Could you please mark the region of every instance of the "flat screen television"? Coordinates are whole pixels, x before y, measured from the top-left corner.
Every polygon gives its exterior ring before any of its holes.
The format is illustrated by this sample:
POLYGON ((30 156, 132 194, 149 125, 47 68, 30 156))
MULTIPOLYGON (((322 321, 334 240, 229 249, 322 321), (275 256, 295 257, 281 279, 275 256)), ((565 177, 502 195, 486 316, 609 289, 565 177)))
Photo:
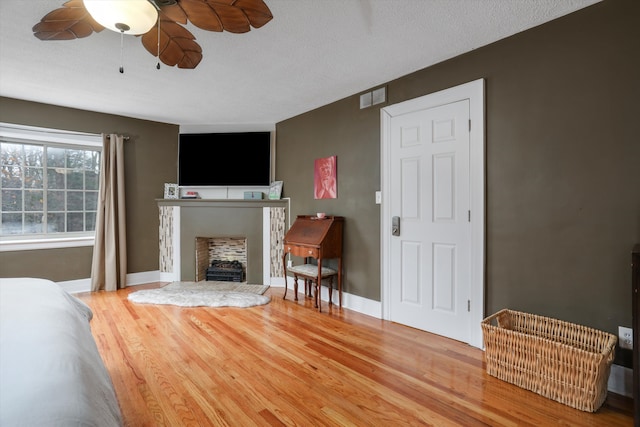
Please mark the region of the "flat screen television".
POLYGON ((179 186, 269 186, 271 179, 271 132, 241 132, 239 133, 214 133, 180 134, 179 138, 178 175, 179 186))

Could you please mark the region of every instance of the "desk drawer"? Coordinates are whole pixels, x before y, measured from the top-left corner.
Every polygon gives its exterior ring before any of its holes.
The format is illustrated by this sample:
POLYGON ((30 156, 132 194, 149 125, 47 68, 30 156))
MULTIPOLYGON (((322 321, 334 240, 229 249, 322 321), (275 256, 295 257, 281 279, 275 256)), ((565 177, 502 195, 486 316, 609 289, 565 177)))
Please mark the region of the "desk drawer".
POLYGON ((295 256, 304 257, 309 257, 318 258, 319 252, 320 251, 316 248, 304 247, 292 245, 285 245, 285 251, 290 254, 295 256))

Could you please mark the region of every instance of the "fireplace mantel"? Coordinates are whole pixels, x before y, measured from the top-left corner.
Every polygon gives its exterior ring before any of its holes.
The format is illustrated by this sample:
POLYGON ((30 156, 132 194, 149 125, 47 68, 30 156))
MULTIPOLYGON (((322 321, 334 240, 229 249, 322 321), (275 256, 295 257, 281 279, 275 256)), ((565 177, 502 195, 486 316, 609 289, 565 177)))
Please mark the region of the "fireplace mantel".
POLYGON ((282 241, 288 220, 287 200, 199 199, 157 199, 160 218, 160 271, 162 281, 195 280, 195 238, 200 237, 232 237, 243 236, 247 238, 247 282, 275 285, 284 285, 284 279, 281 267, 282 241))
POLYGON ((272 200, 268 199, 185 199, 156 199, 159 206, 170 206, 193 207, 223 207, 228 208, 232 207, 245 208, 278 207, 287 207, 287 199, 272 200))

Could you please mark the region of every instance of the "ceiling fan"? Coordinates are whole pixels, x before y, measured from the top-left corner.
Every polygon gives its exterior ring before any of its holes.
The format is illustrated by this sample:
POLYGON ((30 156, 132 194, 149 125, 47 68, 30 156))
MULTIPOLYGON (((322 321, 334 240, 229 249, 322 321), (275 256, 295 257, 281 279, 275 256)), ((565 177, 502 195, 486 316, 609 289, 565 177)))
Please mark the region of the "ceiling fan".
POLYGON ((244 33, 250 31, 251 27, 260 28, 273 18, 270 10, 263 0, 69 0, 61 7, 48 13, 33 28, 34 36, 42 40, 69 40, 86 37, 105 28, 121 33, 141 36, 142 43, 146 49, 166 65, 189 69, 195 68, 202 60, 202 50, 192 33, 183 26, 189 21, 195 26, 204 30, 219 32, 244 33), (116 16, 112 16, 119 12, 123 14, 116 16))

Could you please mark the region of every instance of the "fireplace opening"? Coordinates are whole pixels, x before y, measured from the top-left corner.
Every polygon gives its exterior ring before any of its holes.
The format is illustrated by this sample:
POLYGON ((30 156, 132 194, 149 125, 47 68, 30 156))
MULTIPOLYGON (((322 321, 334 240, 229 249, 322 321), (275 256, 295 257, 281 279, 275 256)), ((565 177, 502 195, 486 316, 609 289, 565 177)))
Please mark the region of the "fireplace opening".
POLYGON ((246 276, 247 266, 247 242, 245 237, 196 237, 196 255, 195 260, 196 264, 195 279, 197 281, 211 280, 234 281, 244 281, 246 276), (213 279, 211 273, 217 274, 219 278, 213 279), (213 264, 222 264, 222 268, 213 264), (218 270, 210 270, 213 268, 218 270))

